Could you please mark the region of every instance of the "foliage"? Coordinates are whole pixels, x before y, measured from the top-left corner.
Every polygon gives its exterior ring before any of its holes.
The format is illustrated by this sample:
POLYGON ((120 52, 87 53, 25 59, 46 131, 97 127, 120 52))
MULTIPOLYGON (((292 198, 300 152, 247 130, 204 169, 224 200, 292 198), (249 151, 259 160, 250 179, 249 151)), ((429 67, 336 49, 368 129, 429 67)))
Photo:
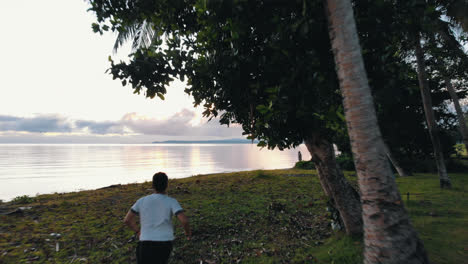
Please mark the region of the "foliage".
POLYGON ((456 144, 455 147, 456 156, 459 158, 463 157, 467 157, 468 155, 466 148, 467 147, 463 144, 456 144))
MULTIPOLYGON (((305 170, 276 170, 229 173, 199 176, 183 179, 170 180, 168 194, 178 199, 189 217, 194 230, 193 241, 185 241, 182 227, 176 227, 176 240, 171 263, 185 263, 202 262, 230 263, 239 260, 244 263, 360 263, 362 244, 359 239, 354 239, 331 231, 329 217, 325 209, 327 198, 322 195, 321 188, 315 173, 305 170)), ((105 263, 128 263, 135 262, 133 233, 123 225, 122 220, 129 208, 139 197, 150 193, 151 183, 131 184, 96 190, 62 194, 40 195, 29 206, 33 207, 22 215, 0 215, 0 263, 21 263, 31 261, 38 263, 67 263, 72 262, 105 263), (59 251, 54 251, 58 241, 59 251)), ((416 174, 410 177, 396 179, 412 220, 428 251, 432 264, 464 263, 468 255, 464 247, 468 244, 468 200, 467 193, 468 179, 467 174, 450 174, 456 188, 441 191, 438 187, 438 177, 433 174, 416 174), (409 191, 409 202, 406 195, 409 191)), ((1 208, 13 209, 19 205, 7 201, 1 208)))
MULTIPOLYGON (((136 25, 151 23, 154 27, 154 38, 151 45, 145 45, 133 53, 130 62, 113 63, 110 72, 114 78, 121 79, 123 85, 131 84, 136 94, 144 90, 147 97, 164 99, 167 87, 174 78, 188 80, 186 92, 193 96, 196 104, 205 107, 204 116, 219 116, 222 124, 240 123, 248 137, 260 139, 259 146, 286 148, 300 144, 312 131, 317 132, 343 149, 349 149, 339 91, 329 41, 327 24, 321 1, 266 2, 262 1, 159 1, 91 0, 92 8, 98 19, 95 31, 106 29, 125 33, 136 25)), ((429 17, 433 19, 445 12, 443 8, 435 9, 430 6, 436 3, 423 4, 429 10, 415 16, 421 9, 418 1, 355 1, 355 11, 366 67, 375 98, 379 122, 383 135, 397 158, 421 158, 432 154, 430 139, 427 132, 415 68, 411 60, 412 41, 405 32, 420 24, 413 17, 429 17)), ((433 89, 435 110, 438 120, 448 130, 454 130, 454 117, 447 109, 444 101, 449 98, 446 92, 441 92, 442 82, 434 81, 433 89)), ((443 132, 444 140, 448 141, 452 134, 443 132)), ((448 52, 453 59, 456 52, 448 52)))
POLYGON ((112 64, 111 73, 115 78, 122 79, 124 84, 131 83, 137 94, 145 86, 147 96, 153 98, 156 94, 162 98, 170 78, 188 79, 187 92, 193 96, 196 104, 205 106, 204 116, 219 116, 222 124, 240 123, 248 137, 260 139, 259 146, 286 148, 300 144, 307 135, 314 131, 328 137, 344 133, 343 113, 328 35, 328 29, 321 1, 312 1, 306 5, 302 0, 279 4, 271 4, 259 1, 252 2, 246 1, 231 2, 197 1, 191 2, 193 9, 176 10, 172 17, 158 9, 161 5, 168 9, 172 3, 158 1, 148 4, 153 13, 138 7, 143 1, 130 9, 118 8, 125 1, 109 0, 105 1, 92 1, 92 10, 96 12, 100 28, 109 23, 108 27, 120 32, 127 25, 141 22, 138 17, 150 18, 164 41, 155 42, 149 49, 143 48, 135 52, 130 63, 112 64), (148 73, 156 76, 147 77, 148 73))
POLYGON ((310 161, 303 161, 305 160, 296 162, 294 168, 297 169, 313 170, 315 169, 315 165, 313 161, 309 160, 310 161))
MULTIPOLYGON (((373 91, 379 123, 384 138, 394 155, 399 159, 421 159, 433 155, 432 146, 427 129, 422 104, 414 58, 414 37, 418 35, 417 30, 423 30, 426 35, 436 34, 440 31, 446 30, 450 40, 452 36, 449 30, 450 25, 441 21, 440 17, 443 13, 443 8, 430 1, 424 3, 420 1, 356 1, 356 19, 370 85, 373 91)), ((456 122, 455 116, 448 108, 447 102, 450 98, 445 89, 445 84, 434 67, 428 67, 427 72, 429 76, 435 116, 441 130, 441 139, 443 146, 452 146, 456 122)), ((424 43, 438 43, 437 52, 444 52, 446 61, 457 62, 461 56, 455 44, 443 41, 440 37, 435 41, 431 40, 424 43)), ((462 88, 458 93, 461 98, 467 97, 462 88)), ((444 155, 448 156, 453 149, 446 147, 444 155)), ((350 147, 344 146, 345 151, 350 147)), ((432 53, 437 51, 432 49, 432 53)))

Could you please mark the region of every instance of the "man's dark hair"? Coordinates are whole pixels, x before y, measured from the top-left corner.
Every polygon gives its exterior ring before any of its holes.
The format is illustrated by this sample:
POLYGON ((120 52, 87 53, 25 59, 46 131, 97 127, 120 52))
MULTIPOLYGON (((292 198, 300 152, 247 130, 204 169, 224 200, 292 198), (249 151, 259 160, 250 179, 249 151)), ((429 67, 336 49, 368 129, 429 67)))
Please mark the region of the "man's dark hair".
POLYGON ((163 172, 158 172, 153 175, 153 180, 152 184, 154 189, 158 192, 163 192, 166 190, 168 183, 168 179, 167 175, 163 172))

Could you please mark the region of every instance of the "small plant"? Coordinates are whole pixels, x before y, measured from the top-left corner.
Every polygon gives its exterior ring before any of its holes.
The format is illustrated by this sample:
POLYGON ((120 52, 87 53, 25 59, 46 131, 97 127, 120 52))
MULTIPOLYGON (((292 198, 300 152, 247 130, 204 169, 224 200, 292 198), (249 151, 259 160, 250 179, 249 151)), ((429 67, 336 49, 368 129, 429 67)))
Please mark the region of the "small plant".
POLYGON ((31 203, 35 201, 35 198, 31 197, 27 195, 22 195, 24 196, 19 196, 15 197, 12 201, 14 203, 26 204, 31 203))

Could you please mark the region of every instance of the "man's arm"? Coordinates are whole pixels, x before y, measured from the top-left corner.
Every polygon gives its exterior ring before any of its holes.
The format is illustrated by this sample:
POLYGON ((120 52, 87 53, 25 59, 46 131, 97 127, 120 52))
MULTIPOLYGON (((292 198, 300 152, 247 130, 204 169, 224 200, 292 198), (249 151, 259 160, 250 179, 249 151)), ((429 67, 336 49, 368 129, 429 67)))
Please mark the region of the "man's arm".
POLYGON ((177 214, 177 217, 179 221, 180 221, 184 229, 187 240, 190 240, 192 235, 189 223, 189 221, 186 215, 182 212, 181 212, 177 214))
POLYGON ((137 214, 136 214, 131 210, 129 210, 123 221, 126 225, 136 233, 139 239, 140 231, 140 230, 136 222, 136 220, 137 214))

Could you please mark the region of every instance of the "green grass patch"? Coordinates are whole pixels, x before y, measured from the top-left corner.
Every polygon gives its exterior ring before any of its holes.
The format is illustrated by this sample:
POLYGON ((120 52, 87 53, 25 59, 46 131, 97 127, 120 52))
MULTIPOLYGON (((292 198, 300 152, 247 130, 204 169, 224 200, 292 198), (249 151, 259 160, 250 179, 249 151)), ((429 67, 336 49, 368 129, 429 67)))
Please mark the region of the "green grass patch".
MULTIPOLYGON (((288 170, 263 170, 196 176, 184 179, 170 180, 168 192, 170 196, 177 198, 190 218, 193 229, 193 241, 185 241, 182 227, 176 226, 176 238, 171 263, 280 263, 360 263, 362 259, 362 242, 331 230, 329 214, 325 209, 327 200, 322 191, 314 171, 292 169, 288 170)), ((123 225, 122 219, 132 204, 140 197, 151 193, 151 183, 123 185, 97 190, 19 198, 14 201, 0 204, 1 212, 12 211, 26 204, 31 208, 19 214, 0 215, 0 263, 120 263, 136 262, 134 251, 136 244, 132 232, 123 225)), ((417 174, 412 177, 397 179, 411 218, 425 244, 433 263, 463 263, 468 257, 468 200, 466 193, 468 174, 451 174, 454 188, 450 190, 439 190, 437 176, 430 174, 417 174)), ((356 176, 351 172, 344 173, 355 185, 356 176)))

